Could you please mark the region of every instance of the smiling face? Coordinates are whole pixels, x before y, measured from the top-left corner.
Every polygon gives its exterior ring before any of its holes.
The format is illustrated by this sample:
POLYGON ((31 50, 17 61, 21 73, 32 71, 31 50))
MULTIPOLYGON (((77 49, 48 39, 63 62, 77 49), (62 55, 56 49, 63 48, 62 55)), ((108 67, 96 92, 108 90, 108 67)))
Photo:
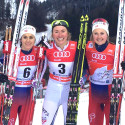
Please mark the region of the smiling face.
POLYGON ((100 28, 96 29, 92 32, 92 34, 94 43, 99 44, 97 45, 101 45, 104 44, 107 40, 108 36, 106 31, 103 29, 98 29, 100 28))
POLYGON ((64 47, 68 42, 67 38, 68 40, 68 31, 66 27, 62 26, 56 26, 53 28, 52 35, 52 36, 56 43, 56 45, 62 49, 64 48, 64 47))
POLYGON ((28 51, 33 47, 35 42, 35 38, 34 35, 30 34, 31 33, 27 33, 25 34, 21 37, 22 47, 21 46, 22 50, 28 51))

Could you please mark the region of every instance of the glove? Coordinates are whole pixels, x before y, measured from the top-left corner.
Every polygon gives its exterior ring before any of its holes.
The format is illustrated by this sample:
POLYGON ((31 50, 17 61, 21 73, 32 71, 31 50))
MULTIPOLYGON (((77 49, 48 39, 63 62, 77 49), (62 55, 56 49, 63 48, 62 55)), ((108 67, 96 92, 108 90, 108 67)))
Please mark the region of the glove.
POLYGON ((43 87, 45 87, 46 83, 45 79, 42 79, 41 82, 43 87))
POLYGON ((81 88, 83 88, 84 85, 86 80, 82 77, 81 77, 79 81, 80 87, 81 88))
POLYGON ((4 82, 8 81, 8 76, 2 73, 0 73, 0 82, 4 82))
POLYGON ((125 61, 122 61, 121 66, 124 71, 125 69, 125 61))
POLYGON ((43 45, 44 37, 45 36, 41 36, 38 41, 37 40, 36 46, 43 45))

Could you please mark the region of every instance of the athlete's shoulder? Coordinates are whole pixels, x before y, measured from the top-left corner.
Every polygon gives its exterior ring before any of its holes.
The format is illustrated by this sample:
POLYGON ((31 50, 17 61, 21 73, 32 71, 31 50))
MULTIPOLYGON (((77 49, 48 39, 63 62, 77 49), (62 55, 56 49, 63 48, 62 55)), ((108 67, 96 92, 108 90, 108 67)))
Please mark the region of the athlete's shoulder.
POLYGON ((77 42, 75 41, 69 41, 69 45, 70 49, 76 49, 77 45, 77 42))
POLYGON ((69 43, 76 44, 77 44, 77 41, 69 41, 69 43))
POLYGON ((110 48, 115 49, 116 45, 112 42, 109 42, 109 44, 110 48))
POLYGON ((93 48, 93 42, 91 41, 87 41, 86 48, 93 48))
POLYGON ((33 46, 32 51, 32 53, 37 53, 38 52, 38 48, 40 47, 37 46, 33 46))
POLYGON ((32 50, 33 49, 34 50, 38 50, 39 47, 37 46, 33 46, 32 50))
POLYGON ((47 50, 55 48, 54 41, 49 41, 49 43, 50 47, 48 48, 47 49, 47 50))
POLYGON ((93 44, 93 42, 91 41, 87 41, 86 44, 93 44))
POLYGON ((111 41, 108 42, 112 45, 115 45, 115 43, 111 41))

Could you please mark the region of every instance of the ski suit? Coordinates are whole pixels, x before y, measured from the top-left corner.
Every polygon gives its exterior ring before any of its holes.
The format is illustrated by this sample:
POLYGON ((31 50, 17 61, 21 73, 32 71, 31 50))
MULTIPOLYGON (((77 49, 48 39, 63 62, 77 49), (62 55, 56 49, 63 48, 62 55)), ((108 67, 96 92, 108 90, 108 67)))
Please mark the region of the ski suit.
POLYGON ((44 101, 42 111, 42 124, 45 125, 53 125, 59 107, 61 104, 63 108, 64 120, 64 125, 66 121, 67 107, 67 105, 69 92, 71 79, 72 77, 72 73, 74 61, 76 48, 77 46, 77 42, 71 41, 69 41, 67 45, 65 45, 63 50, 56 46, 56 45, 53 41, 52 43, 52 47, 46 51, 47 63, 49 67, 49 79, 48 84, 44 101))
POLYGON ((29 119, 31 104, 33 92, 31 86, 33 78, 34 78, 35 72, 37 68, 37 50, 38 48, 34 46, 30 51, 25 51, 21 50, 20 55, 19 61, 18 70, 17 78, 15 88, 13 99, 13 101, 10 113, 10 118, 8 124, 9 125, 15 125, 15 123, 17 115, 18 113, 19 121, 19 125, 29 125, 29 119))
POLYGON ((93 47, 93 45, 92 41, 89 41, 86 46, 86 56, 88 64, 89 70, 89 78, 90 82, 89 95, 89 109, 88 113, 89 121, 90 125, 103 125, 104 114, 105 114, 106 120, 106 125, 109 125, 109 121, 110 105, 110 101, 111 87, 113 70, 114 58, 115 49, 115 45, 108 43, 106 48, 102 51, 101 52, 97 51, 95 47, 93 47))

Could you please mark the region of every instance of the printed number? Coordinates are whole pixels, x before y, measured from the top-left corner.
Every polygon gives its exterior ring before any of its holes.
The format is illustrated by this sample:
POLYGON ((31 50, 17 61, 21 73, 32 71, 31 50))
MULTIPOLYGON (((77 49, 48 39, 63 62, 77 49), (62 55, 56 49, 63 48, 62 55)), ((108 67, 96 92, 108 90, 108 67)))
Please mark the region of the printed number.
POLYGON ((64 74, 65 72, 65 64, 59 64, 58 67, 61 67, 61 70, 59 70, 59 73, 64 74))
POLYGON ((23 77, 26 78, 28 78, 29 77, 31 68, 27 67, 29 68, 25 68, 24 71, 23 77))

